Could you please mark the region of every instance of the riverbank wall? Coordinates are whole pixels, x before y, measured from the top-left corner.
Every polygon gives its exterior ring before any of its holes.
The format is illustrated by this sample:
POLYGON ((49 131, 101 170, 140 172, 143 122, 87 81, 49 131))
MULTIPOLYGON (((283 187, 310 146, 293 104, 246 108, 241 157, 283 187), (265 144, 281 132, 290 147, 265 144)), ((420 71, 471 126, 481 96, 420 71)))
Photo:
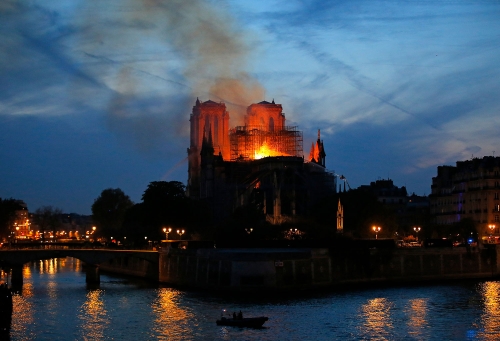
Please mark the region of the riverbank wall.
POLYGON ((500 278, 500 248, 494 244, 473 248, 458 247, 426 248, 355 248, 349 249, 319 248, 164 248, 158 252, 159 257, 157 266, 143 261, 114 261, 114 264, 103 264, 103 269, 123 274, 149 278, 168 285, 207 289, 237 291, 308 289, 360 285, 411 283, 451 280, 456 279, 493 279, 500 278))
POLYGON ((104 263, 99 264, 99 269, 106 272, 145 279, 149 281, 155 282, 159 281, 159 254, 154 257, 148 257, 148 259, 139 257, 135 257, 128 255, 124 257, 118 257, 104 263))
POLYGON ((375 248, 346 250, 338 250, 322 248, 280 249, 203 249, 195 250, 171 249, 160 253, 159 281, 167 284, 228 290, 244 290, 267 289, 289 290, 336 286, 343 286, 381 283, 409 283, 458 279, 488 279, 500 277, 499 249, 495 245, 482 248, 473 248, 457 247, 443 248, 379 249, 375 248))

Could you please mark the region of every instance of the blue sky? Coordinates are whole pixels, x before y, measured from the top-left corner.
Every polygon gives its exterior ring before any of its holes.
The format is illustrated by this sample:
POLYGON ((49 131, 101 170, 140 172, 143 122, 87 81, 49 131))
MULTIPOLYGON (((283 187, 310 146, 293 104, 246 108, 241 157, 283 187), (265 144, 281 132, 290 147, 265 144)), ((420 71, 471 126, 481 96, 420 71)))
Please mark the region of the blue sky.
POLYGON ((108 0, 39 0, 23 1, 5 0, 0 3, 0 197, 23 199, 31 212, 44 204, 59 207, 65 212, 88 214, 95 198, 106 188, 120 188, 137 203, 149 182, 161 180, 186 182, 189 115, 196 98, 227 102, 232 126, 241 124, 241 113, 248 104, 265 100, 282 104, 289 125, 298 125, 304 134, 304 151, 306 156, 319 128, 326 148, 328 169, 345 176, 352 188, 388 177, 398 186, 406 186, 409 192, 427 196, 438 165, 453 165, 459 160, 500 154, 500 95, 500 1, 378 1, 374 0, 324 1, 108 0))

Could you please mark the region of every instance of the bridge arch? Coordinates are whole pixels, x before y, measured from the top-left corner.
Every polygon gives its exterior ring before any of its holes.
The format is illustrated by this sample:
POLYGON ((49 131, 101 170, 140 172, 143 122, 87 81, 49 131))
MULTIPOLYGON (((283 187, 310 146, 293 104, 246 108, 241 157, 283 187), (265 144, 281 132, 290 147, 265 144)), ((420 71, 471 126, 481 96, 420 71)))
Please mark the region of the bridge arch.
POLYGON ((104 263, 117 259, 126 257, 140 259, 149 263, 152 268, 158 269, 159 256, 157 251, 131 250, 88 249, 25 249, 21 250, 0 250, 0 266, 12 269, 12 276, 11 281, 13 286, 22 286, 23 279, 22 276, 22 267, 27 263, 34 261, 55 258, 59 258, 72 257, 81 260, 86 265, 86 282, 89 284, 98 284, 100 281, 100 271, 99 266, 104 263))

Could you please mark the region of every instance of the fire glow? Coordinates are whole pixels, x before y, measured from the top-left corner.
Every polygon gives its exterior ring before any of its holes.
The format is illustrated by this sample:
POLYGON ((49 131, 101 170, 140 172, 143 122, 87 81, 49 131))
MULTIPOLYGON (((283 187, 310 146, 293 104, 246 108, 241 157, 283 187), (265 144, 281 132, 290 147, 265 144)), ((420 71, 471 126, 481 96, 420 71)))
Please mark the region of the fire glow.
POLYGON ((285 156, 290 156, 286 154, 270 147, 266 141, 260 146, 260 148, 259 149, 254 151, 254 159, 261 159, 266 157, 285 156))

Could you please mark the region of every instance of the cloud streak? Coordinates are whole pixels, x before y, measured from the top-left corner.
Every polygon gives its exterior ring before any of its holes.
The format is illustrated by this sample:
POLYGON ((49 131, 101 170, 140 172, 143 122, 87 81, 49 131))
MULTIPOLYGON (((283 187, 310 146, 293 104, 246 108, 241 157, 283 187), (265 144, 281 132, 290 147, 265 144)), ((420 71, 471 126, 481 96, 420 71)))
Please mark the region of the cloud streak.
POLYGON ((387 176, 421 194, 428 191, 437 166, 474 156, 491 155, 500 142, 497 132, 499 101, 500 4, 490 1, 463 2, 459 1, 292 1, 288 2, 192 0, 106 0, 97 2, 49 1, 34 0, 29 2, 5 0, 0 3, 0 144, 1 150, 0 197, 13 196, 41 205, 73 206, 75 211, 88 212, 89 198, 76 204, 43 202, 43 192, 54 198, 66 190, 47 174, 54 172, 67 187, 69 181, 60 170, 67 164, 79 164, 96 184, 81 180, 96 196, 102 189, 114 185, 138 199, 149 181, 164 179, 186 180, 186 169, 182 166, 188 141, 189 114, 196 98, 227 102, 232 125, 241 124, 241 116, 249 103, 273 99, 284 106, 288 121, 304 131, 304 146, 308 147, 320 128, 326 147, 328 167, 346 175, 353 187, 387 176), (38 186, 34 174, 46 174, 53 184, 53 190, 38 186), (29 153, 25 168, 31 171, 16 175, 15 169, 23 164, 18 153, 29 153), (42 166, 37 154, 49 157, 58 169, 42 166), (82 167, 82 158, 95 167, 82 167), (92 162, 93 152, 100 161, 92 162), (16 191, 22 183, 22 196, 16 191), (28 195, 30 186, 37 189, 28 195))

